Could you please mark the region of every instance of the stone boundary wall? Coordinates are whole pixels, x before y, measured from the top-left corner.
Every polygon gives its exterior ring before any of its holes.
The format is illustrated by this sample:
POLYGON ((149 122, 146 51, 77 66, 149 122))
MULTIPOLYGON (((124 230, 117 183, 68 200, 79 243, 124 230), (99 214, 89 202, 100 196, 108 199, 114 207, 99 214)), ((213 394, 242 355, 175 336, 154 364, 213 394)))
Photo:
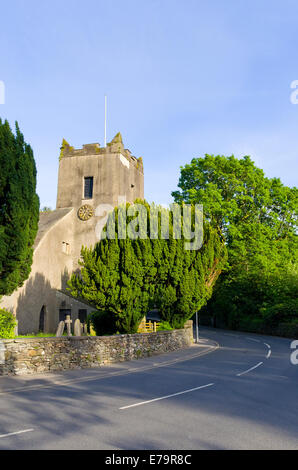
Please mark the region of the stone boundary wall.
POLYGON ((90 336, 74 337, 59 337, 4 340, 0 341, 0 375, 22 375, 70 369, 90 368, 118 362, 147 357, 190 347, 193 343, 193 332, 192 321, 188 321, 184 329, 158 332, 154 333, 148 333, 94 337, 90 336))

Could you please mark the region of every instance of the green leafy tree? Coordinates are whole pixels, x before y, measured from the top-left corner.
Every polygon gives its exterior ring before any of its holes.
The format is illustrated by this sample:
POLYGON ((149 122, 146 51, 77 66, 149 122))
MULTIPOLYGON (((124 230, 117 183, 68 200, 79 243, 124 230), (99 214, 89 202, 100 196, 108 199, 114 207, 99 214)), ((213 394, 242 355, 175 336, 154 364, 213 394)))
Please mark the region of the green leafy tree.
POLYGON ((10 294, 28 278, 31 268, 33 252, 33 245, 38 228, 39 212, 39 199, 36 193, 36 168, 32 149, 25 141, 17 123, 15 136, 7 121, 3 122, 0 120, 0 245, 0 295, 10 294))
POLYGON ((205 216, 224 238, 228 249, 228 267, 216 286, 213 298, 208 305, 208 311, 217 316, 224 316, 226 324, 231 319, 229 326, 237 326, 241 315, 254 317, 261 314, 261 309, 277 302, 280 295, 280 287, 278 279, 284 278, 287 282, 297 268, 297 189, 284 186, 278 178, 268 179, 248 156, 241 158, 207 155, 203 158, 192 159, 191 163, 182 168, 178 186, 180 190, 173 192, 175 201, 190 203, 191 202, 203 204, 205 216), (270 301, 266 293, 270 293, 270 301))
POLYGON ((176 238, 172 215, 169 210, 151 205, 143 201, 137 201, 145 212, 142 217, 133 213, 134 205, 116 208, 108 220, 105 233, 115 224, 115 239, 104 238, 93 248, 82 248, 81 273, 73 275, 69 283, 69 289, 73 296, 83 298, 96 307, 104 320, 107 313, 112 320, 108 325, 111 330, 111 323, 115 325, 115 331, 130 333, 136 332, 140 322, 151 306, 156 305, 160 312, 162 320, 170 323, 172 327, 183 327, 186 320, 192 317, 196 310, 200 308, 211 295, 213 286, 225 262, 226 256, 225 247, 216 231, 206 224, 204 234, 204 242, 201 250, 185 250, 185 237, 176 238), (161 223, 162 214, 169 217, 169 230, 168 239, 163 238, 161 223), (156 210, 158 215, 158 226, 152 239, 152 209, 156 210), (123 217, 127 213, 127 223, 123 230, 123 217))

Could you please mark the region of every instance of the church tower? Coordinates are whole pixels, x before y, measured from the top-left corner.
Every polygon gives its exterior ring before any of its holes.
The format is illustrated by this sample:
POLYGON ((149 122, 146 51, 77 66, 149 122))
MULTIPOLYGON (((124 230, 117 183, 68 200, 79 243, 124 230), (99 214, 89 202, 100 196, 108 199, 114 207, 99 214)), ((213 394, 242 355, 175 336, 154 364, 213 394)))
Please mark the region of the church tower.
POLYGON ((85 204, 92 206, 94 210, 100 204, 109 204, 115 207, 118 203, 118 196, 125 196, 128 202, 133 202, 137 198, 144 198, 144 179, 142 158, 137 158, 131 155, 130 151, 124 148, 121 134, 119 132, 109 144, 105 148, 101 148, 98 143, 83 145, 83 149, 74 149, 64 140, 61 148, 59 168, 57 204, 56 209, 70 207, 74 207, 78 209, 85 204))
POLYGON ((1 307, 6 308, 17 317, 19 335, 38 331, 55 332, 58 324, 66 315, 70 315, 73 322, 78 318, 83 322, 94 307, 70 296, 67 290, 67 282, 73 272, 77 271, 82 246, 94 246, 99 240, 100 233, 98 226, 103 227, 106 213, 102 209, 106 206, 106 212, 110 211, 119 204, 119 198, 132 204, 137 198, 144 199, 144 178, 142 158, 135 158, 123 145, 121 134, 119 133, 102 149, 99 144, 87 144, 81 149, 74 149, 64 139, 60 152, 57 199, 56 210, 40 214, 39 229, 35 240, 33 262, 30 276, 26 282, 10 296, 1 297, 1 307))
POLYGON ((57 200, 56 209, 68 208, 72 207, 74 211, 72 246, 71 250, 74 258, 74 265, 79 257, 82 245, 91 246, 99 241, 97 228, 99 221, 100 205, 118 206, 120 198, 132 203, 138 198, 144 199, 144 175, 142 158, 134 157, 129 150, 124 148, 121 134, 119 133, 102 149, 98 143, 83 145, 83 149, 74 149, 64 139, 61 149, 59 165, 57 200))

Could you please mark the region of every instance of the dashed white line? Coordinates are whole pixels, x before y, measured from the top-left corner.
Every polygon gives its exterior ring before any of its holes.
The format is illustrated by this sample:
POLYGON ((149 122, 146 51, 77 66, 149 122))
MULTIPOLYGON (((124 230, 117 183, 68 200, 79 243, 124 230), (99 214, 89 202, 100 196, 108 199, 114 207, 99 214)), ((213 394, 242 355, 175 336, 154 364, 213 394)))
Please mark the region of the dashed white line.
POLYGON ((264 345, 267 346, 268 350, 269 348, 267 355, 266 354, 266 359, 268 359, 271 355, 271 346, 267 343, 264 342, 264 345))
POLYGON ((210 383, 210 384, 205 385, 190 389, 176 393, 169 395, 157 398, 150 400, 137 403, 119 408, 119 410, 122 410, 147 404, 158 401, 162 400, 176 396, 188 393, 201 389, 209 387, 214 385, 214 383, 210 383))
POLYGON ((20 434, 34 431, 34 429, 25 429, 27 430, 23 430, 10 433, 0 435, 0 438, 10 437, 11 436, 18 435, 20 434))
POLYGON ((247 370, 238 374, 235 375, 239 376, 243 375, 255 369, 264 363, 262 362, 259 363, 247 370))
POLYGON ((258 342, 259 344, 260 340, 248 337, 246 337, 246 339, 251 341, 258 342))

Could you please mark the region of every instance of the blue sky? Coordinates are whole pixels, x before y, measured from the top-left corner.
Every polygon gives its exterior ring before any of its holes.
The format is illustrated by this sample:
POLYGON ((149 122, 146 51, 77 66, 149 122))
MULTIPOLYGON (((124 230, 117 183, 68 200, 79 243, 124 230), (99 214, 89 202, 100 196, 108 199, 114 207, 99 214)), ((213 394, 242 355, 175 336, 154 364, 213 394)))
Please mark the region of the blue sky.
POLYGON ((298 106, 291 103, 291 82, 298 79, 298 1, 234 0, 217 1, 183 0, 58 0, 11 0, 1 4, 0 19, 0 79, 5 85, 5 104, 0 104, 0 117, 13 124, 17 119, 26 139, 33 147, 38 171, 38 191, 42 205, 55 207, 59 149, 63 138, 78 149, 85 143, 104 142, 104 94, 108 95, 108 141, 120 130, 125 145, 136 157, 143 156, 145 171, 145 195, 147 200, 165 204, 171 202, 171 191, 176 190, 181 166, 206 153, 241 156, 248 154, 269 177, 279 176, 285 185, 297 186, 298 124, 298 106))

